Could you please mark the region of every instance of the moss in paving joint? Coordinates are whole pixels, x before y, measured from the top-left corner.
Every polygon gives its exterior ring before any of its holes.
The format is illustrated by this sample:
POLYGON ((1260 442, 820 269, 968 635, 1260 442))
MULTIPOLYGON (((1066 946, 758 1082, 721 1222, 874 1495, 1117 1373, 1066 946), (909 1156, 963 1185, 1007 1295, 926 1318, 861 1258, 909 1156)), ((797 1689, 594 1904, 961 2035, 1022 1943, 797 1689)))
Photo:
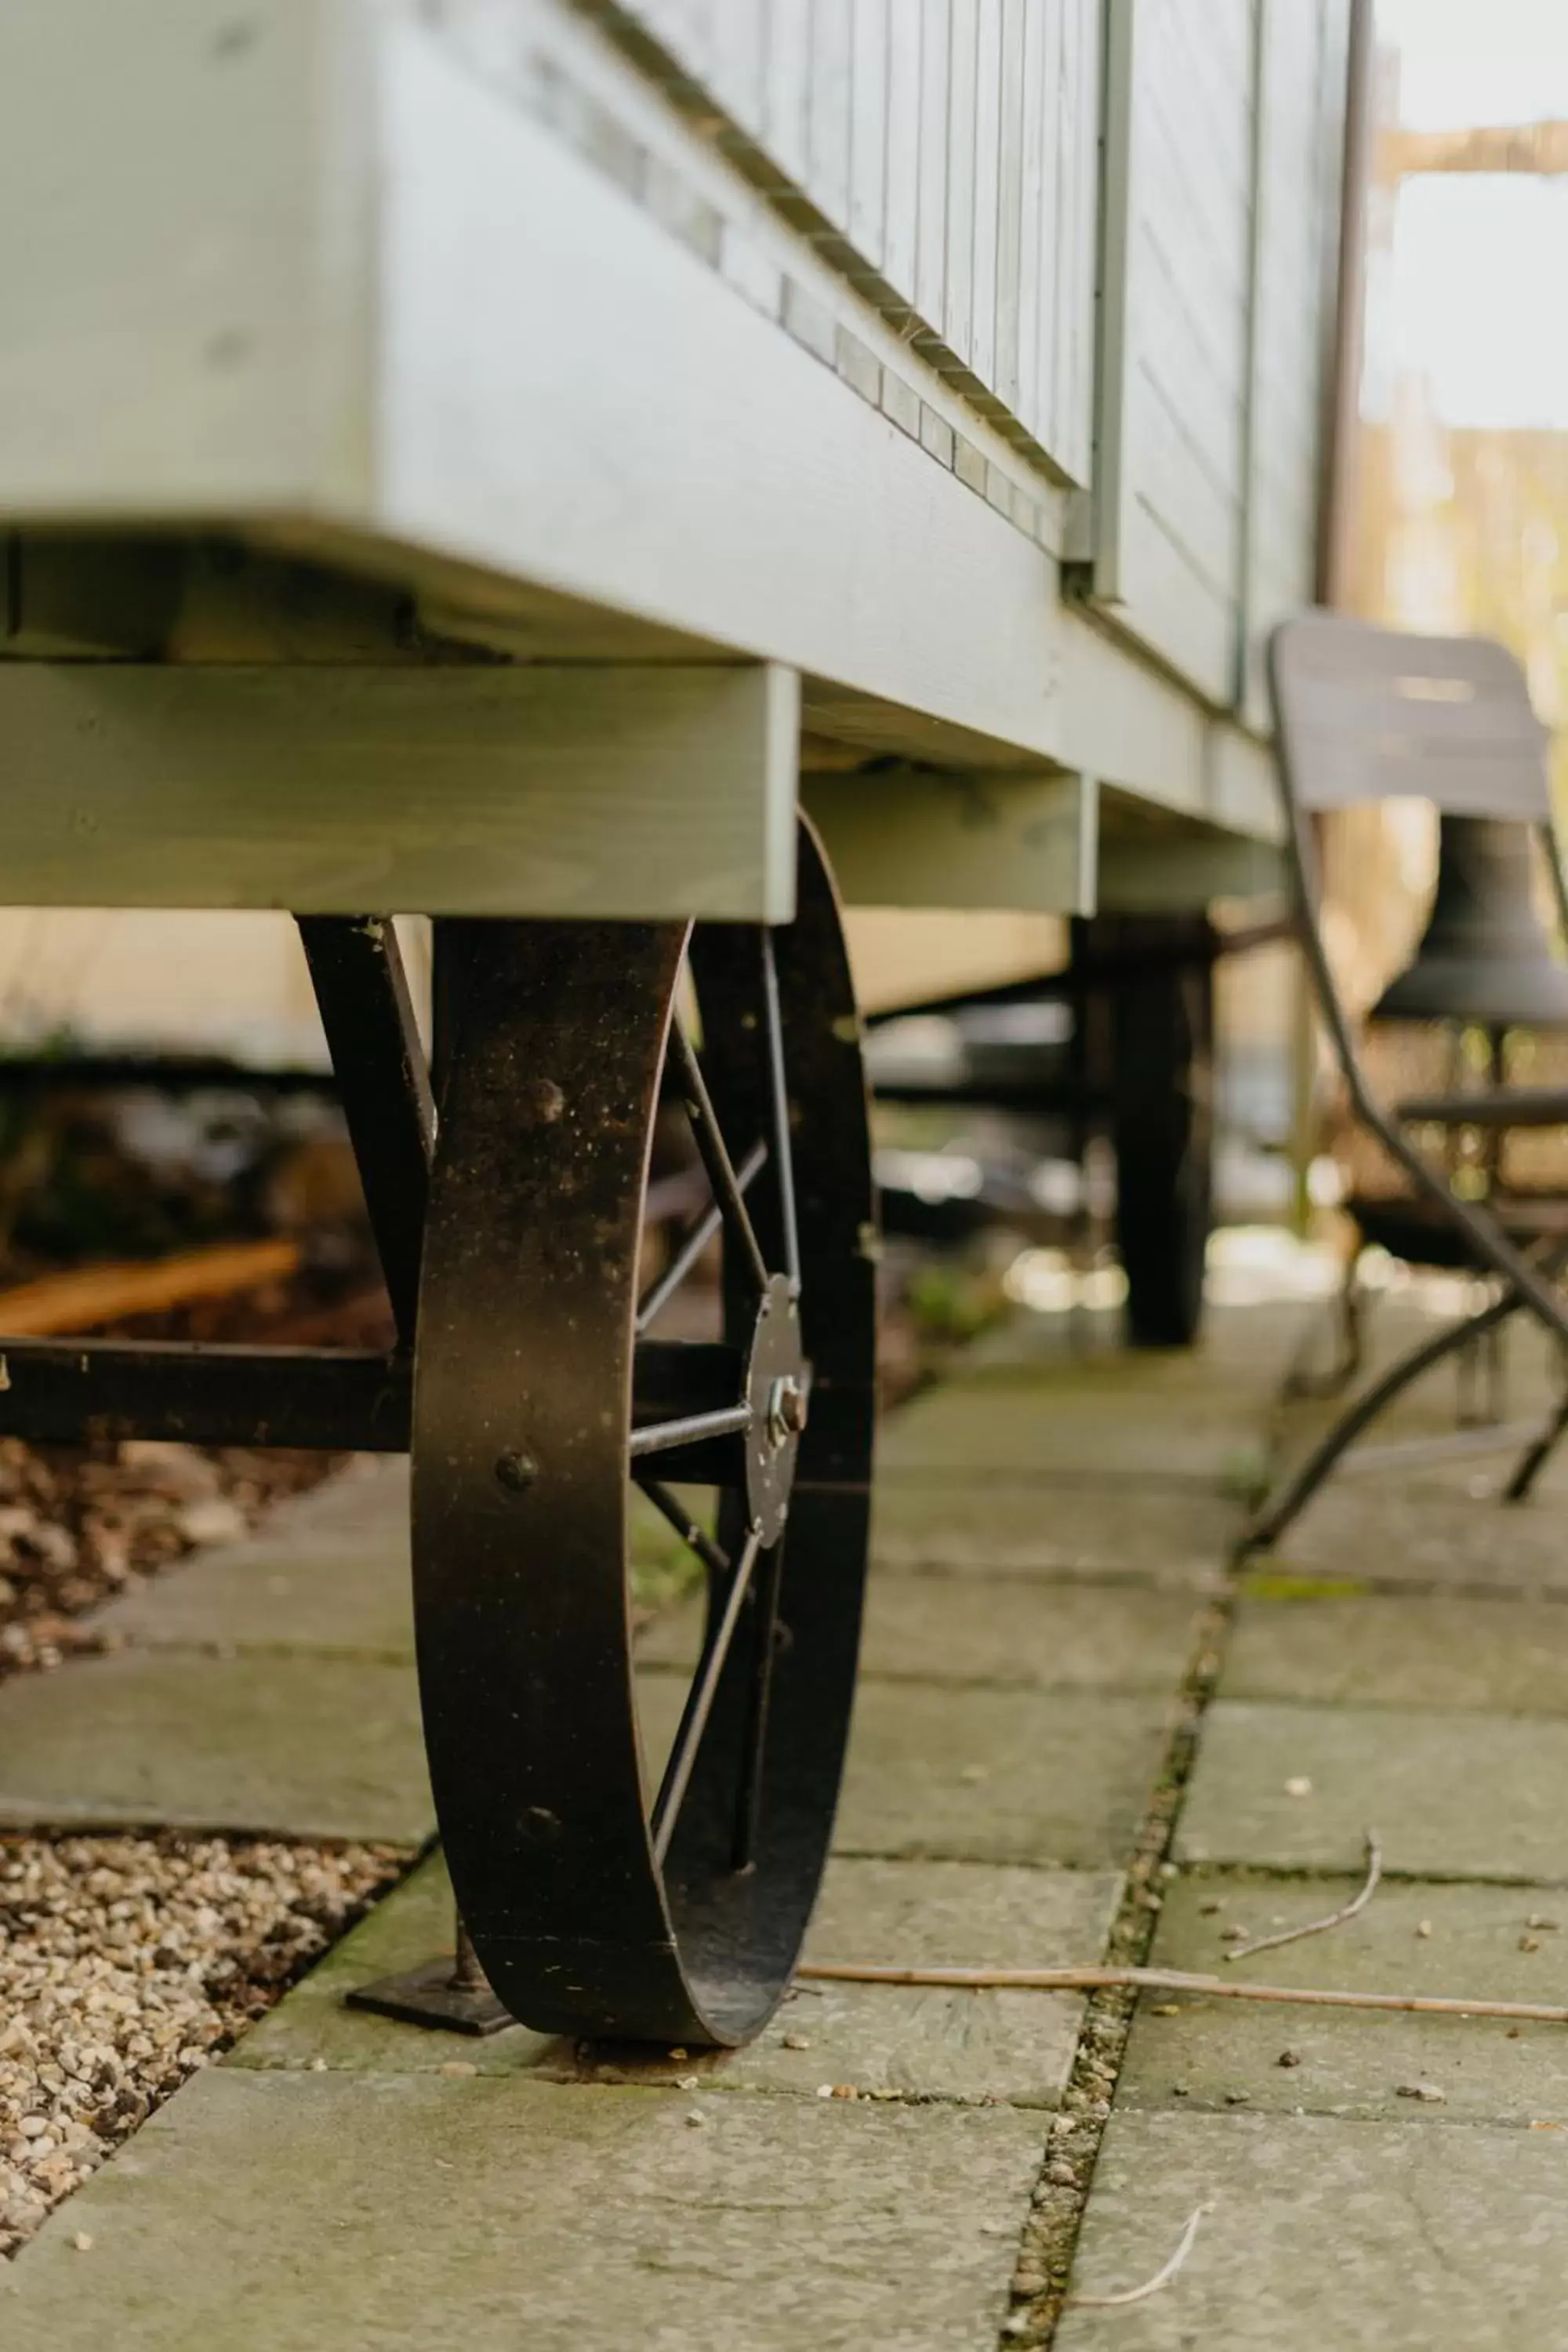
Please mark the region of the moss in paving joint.
MULTIPOLYGON (((1050 2126, 1044 2164, 1033 2194, 1012 2287, 1015 2309, 1002 2329, 1003 2347, 1049 2347, 1065 2306, 1067 2284, 1138 1999, 1132 1990, 1109 1990, 1089 1994, 1061 2111, 1050 2126)), ((1202 1722, 1215 1691, 1238 1595, 1233 1576, 1200 1621, 1159 1780, 1143 1819, 1104 1958, 1108 1966, 1146 1964, 1163 1906, 1162 1884, 1177 1874, 1168 1856, 1181 1804, 1193 1769, 1202 1722)))

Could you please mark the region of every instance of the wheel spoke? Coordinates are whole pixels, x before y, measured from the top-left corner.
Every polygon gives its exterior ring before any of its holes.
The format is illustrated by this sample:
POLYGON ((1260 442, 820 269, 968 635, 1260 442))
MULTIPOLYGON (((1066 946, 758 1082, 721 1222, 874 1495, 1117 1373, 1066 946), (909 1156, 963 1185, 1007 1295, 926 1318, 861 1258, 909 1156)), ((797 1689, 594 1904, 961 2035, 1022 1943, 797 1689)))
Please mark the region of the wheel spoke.
MULTIPOLYGON (((689 1229, 663 1274, 650 1286, 638 1305, 635 1328, 639 1339, 645 1334, 693 1267, 719 1229, 723 1218, 722 1205, 715 1199, 689 1229)), ((768 1145, 758 1141, 735 1172, 736 1189, 742 1199, 768 1158, 768 1145)))
POLYGON ((779 1204, 786 1273, 792 1297, 798 1299, 801 1292, 801 1264, 794 1180, 793 1159, 780 994, 772 930, 764 927, 761 933, 763 987, 768 1038, 769 1072, 779 1204))
POLYGON ((766 1738, 783 1559, 783 1539, 769 1550, 759 1583, 752 1690, 737 1786, 731 1860, 734 1870, 745 1870, 755 1857, 763 1783, 762 1767, 766 1738))
POLYGON ((654 1856, 661 1865, 667 1854, 751 1580, 761 1543, 760 1530, 752 1528, 735 1570, 721 1614, 710 1630, 653 1809, 651 1824, 654 1856))
POLYGON ((641 1491, 712 1575, 728 1576, 731 1566, 729 1557, 689 1516, 671 1489, 658 1481, 645 1477, 638 1482, 641 1491))
POLYGON ((752 1405, 745 1402, 716 1411, 679 1417, 632 1430, 628 1442, 628 1454, 633 1459, 704 1440, 742 1433, 751 1428, 753 1417, 752 1405))
POLYGON ((694 1134, 721 1216, 745 1256, 753 1283, 759 1294, 767 1286, 768 1270, 730 1157, 698 1058, 679 1014, 672 1024, 671 1048, 682 1084, 684 1099, 694 1134))

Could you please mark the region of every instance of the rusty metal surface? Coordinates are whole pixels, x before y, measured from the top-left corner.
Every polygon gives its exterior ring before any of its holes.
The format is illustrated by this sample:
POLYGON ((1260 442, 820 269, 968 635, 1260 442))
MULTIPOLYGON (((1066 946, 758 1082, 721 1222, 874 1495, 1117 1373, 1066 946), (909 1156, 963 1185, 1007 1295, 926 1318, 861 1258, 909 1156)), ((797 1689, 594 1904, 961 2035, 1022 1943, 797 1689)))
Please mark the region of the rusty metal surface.
MULTIPOLYGON (((788 1982, 827 1846, 853 1689, 868 1508, 874 1331, 872 1202, 858 1035, 836 905, 815 844, 803 835, 800 913, 774 936, 810 1410, 774 1395, 800 1363, 793 1338, 762 1346, 758 1273, 789 1266, 761 936, 752 927, 704 926, 691 940, 690 970, 701 1018, 701 1087, 676 1070, 725 1217, 725 1345, 644 1354, 636 1334, 642 1211, 668 1034, 688 941, 680 928, 619 924, 449 926, 453 985, 416 1349, 414 1456, 416 1620, 433 1784, 457 1895, 488 1977, 511 2012, 539 2030, 696 2044, 742 2041, 763 2023, 788 1982), (741 1373, 730 1398, 753 1411, 731 1454, 707 1465, 723 1475, 709 1628, 658 1832, 640 1747, 631 1656, 626 1517, 631 1433, 656 1419, 723 1411, 713 1384, 727 1358, 741 1373), (748 1479, 746 1452, 761 1448, 757 1404, 779 1412, 767 1480, 748 1479), (742 1197, 724 1179, 763 1139, 770 1163, 742 1197), (786 1510, 782 1541, 762 1543, 786 1510)), ((682 1456, 648 1456, 656 1478, 682 1456)))

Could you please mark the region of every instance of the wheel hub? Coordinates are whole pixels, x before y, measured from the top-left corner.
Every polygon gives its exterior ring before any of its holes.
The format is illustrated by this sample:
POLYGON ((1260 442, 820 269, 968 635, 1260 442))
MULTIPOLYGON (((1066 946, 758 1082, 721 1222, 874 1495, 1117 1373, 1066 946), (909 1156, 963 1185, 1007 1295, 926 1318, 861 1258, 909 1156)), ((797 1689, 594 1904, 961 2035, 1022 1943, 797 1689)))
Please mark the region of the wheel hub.
POLYGON ((803 1356, 798 1310, 784 1276, 773 1276, 764 1290, 753 1327, 745 1393, 753 1416, 745 1439, 747 1496, 752 1522, 761 1528, 763 1546, 771 1547, 780 1539, 786 1517, 799 1442, 808 1412, 809 1370, 803 1356))

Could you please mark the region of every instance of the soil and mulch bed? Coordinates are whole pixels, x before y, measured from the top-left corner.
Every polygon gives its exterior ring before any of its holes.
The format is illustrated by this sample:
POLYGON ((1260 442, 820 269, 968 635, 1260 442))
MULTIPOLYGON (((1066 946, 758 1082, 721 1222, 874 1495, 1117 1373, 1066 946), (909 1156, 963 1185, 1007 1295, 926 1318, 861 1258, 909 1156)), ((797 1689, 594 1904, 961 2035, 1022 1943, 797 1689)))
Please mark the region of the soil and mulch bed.
POLYGON ((106 1637, 80 1621, 85 1612, 201 1548, 242 1538, 274 1502, 316 1484, 334 1467, 334 1457, 131 1442, 101 1450, 33 1447, 16 1440, 0 1439, 0 1675, 19 1668, 50 1669, 68 1652, 103 1648, 106 1637))
MULTIPOLYGON (((53 1667, 68 1651, 102 1647, 102 1636, 76 1622, 102 1601, 178 1562, 195 1549, 237 1540, 278 1501, 311 1487, 342 1466, 345 1456, 308 1450, 205 1448, 153 1441, 130 1441, 96 1446, 38 1447, 0 1437, 0 1677, 20 1667, 53 1667)), ((106 1337, 362 1348, 391 1344, 390 1310, 380 1285, 326 1277, 307 1267, 288 1281, 224 1298, 206 1298, 179 1312, 119 1322, 106 1337)))

